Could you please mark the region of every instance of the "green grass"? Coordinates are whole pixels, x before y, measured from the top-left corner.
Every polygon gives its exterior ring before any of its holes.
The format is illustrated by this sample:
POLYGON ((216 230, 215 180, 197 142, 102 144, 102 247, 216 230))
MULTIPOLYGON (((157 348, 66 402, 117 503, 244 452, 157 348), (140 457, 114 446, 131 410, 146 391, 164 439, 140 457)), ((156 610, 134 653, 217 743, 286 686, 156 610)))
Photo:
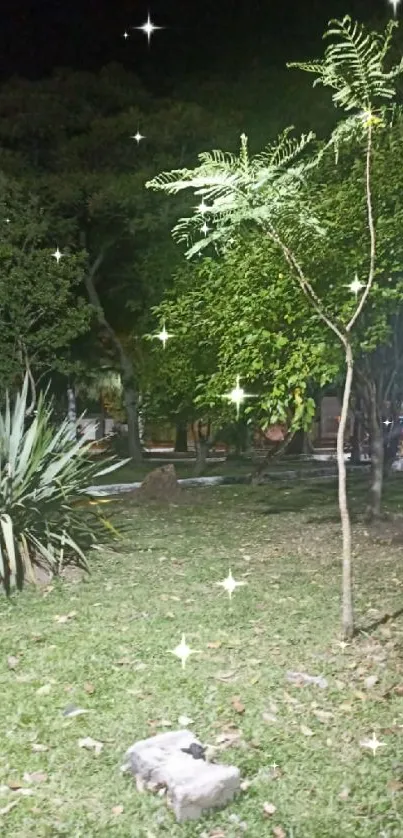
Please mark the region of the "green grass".
MULTIPOLYGON (((16 806, 0 816, 0 834, 14 838, 144 838, 222 836, 227 838, 272 836, 280 825, 287 838, 378 838, 383 832, 390 838, 403 836, 403 696, 387 689, 403 682, 403 616, 370 628, 380 617, 402 609, 402 549, 396 520, 372 531, 359 519, 365 488, 359 479, 352 481, 357 619, 363 631, 344 650, 338 645, 340 617, 340 539, 334 483, 225 487, 186 491, 176 505, 136 504, 132 498, 105 505, 112 518, 120 521, 128 534, 119 551, 94 552, 91 557, 92 575, 85 581, 56 581, 46 588, 1 600, 0 711, 0 811, 14 801, 16 806), (177 824, 162 798, 138 791, 133 779, 119 770, 126 749, 137 740, 161 731, 179 728, 178 717, 183 714, 193 718, 192 728, 201 741, 214 745, 227 730, 240 733, 232 747, 217 753, 217 760, 235 763, 250 785, 228 807, 195 823, 177 824), (287 669, 326 676, 329 688, 297 687, 286 680, 287 669), (225 592, 214 583, 227 577, 229 565, 235 578, 249 583, 236 591, 231 605, 225 592), (184 670, 171 652, 183 635, 195 651, 184 670), (374 731, 385 745, 374 755, 359 744, 374 731), (77 745, 86 736, 105 743, 99 756, 77 745), (61 713, 69 703, 90 711, 68 720, 61 713), (14 782, 33 791, 29 797, 7 787, 14 782), (272 816, 263 814, 265 801, 277 807, 272 816), (246 709, 239 714, 231 702, 237 697, 246 709), (373 674, 379 679, 370 689, 364 682, 373 674), (7 656, 16 656, 15 669, 8 668, 7 656), (30 783, 25 774, 40 774, 30 783), (32 747, 39 744, 48 748, 38 752, 32 747), (238 822, 248 824, 245 834, 238 822), (65 623, 56 619, 71 614, 65 623)), ((395 513, 401 509, 402 486, 398 477, 390 483, 388 505, 395 513)))

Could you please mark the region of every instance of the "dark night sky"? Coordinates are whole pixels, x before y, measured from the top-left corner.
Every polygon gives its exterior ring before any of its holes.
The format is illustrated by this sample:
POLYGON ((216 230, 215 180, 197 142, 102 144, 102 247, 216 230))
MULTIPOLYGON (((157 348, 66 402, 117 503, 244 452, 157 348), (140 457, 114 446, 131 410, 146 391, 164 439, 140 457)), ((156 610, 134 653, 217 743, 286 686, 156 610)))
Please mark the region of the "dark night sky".
POLYGON ((294 57, 305 58, 320 50, 320 39, 328 19, 348 14, 360 19, 390 16, 392 10, 385 0, 289 0, 153 0, 147 3, 142 0, 1 0, 0 22, 0 73, 3 80, 14 73, 36 79, 46 75, 58 66, 95 70, 113 61, 117 61, 147 80, 167 79, 196 74, 203 77, 213 71, 231 72, 234 67, 242 68, 257 59, 264 64, 283 64, 294 57), (145 23, 149 10, 153 23, 167 28, 152 35, 150 49, 145 35, 130 28, 145 23), (122 36, 126 28, 131 37, 125 41, 122 36))

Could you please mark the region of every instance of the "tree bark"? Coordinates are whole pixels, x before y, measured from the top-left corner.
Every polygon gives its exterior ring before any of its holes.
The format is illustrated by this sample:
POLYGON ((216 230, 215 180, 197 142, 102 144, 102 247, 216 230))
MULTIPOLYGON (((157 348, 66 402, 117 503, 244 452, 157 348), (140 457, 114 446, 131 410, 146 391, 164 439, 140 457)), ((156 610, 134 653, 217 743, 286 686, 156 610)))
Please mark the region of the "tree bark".
POLYGON ((339 504, 342 532, 342 564, 343 568, 342 579, 342 627, 344 638, 349 639, 354 635, 354 620, 353 597, 351 542, 351 525, 347 497, 347 482, 346 465, 344 451, 345 434, 348 418, 353 376, 353 357, 351 345, 347 340, 346 345, 346 364, 347 370, 342 402, 341 414, 337 437, 338 492, 339 504))
POLYGON ((129 456, 137 463, 142 462, 142 448, 140 440, 138 406, 138 393, 136 384, 134 368, 131 360, 114 330, 107 320, 101 304, 99 296, 94 283, 95 276, 103 260, 104 253, 100 253, 89 271, 85 274, 84 281, 90 302, 95 310, 100 327, 107 333, 119 359, 124 400, 127 415, 129 456))
POLYGON ((188 453, 187 427, 187 423, 179 419, 176 424, 175 446, 174 448, 175 452, 179 452, 188 453))
POLYGON ((352 440, 351 455, 350 462, 358 466, 361 462, 361 406, 360 399, 357 395, 354 414, 354 418, 352 440))
POLYGON ((379 519, 381 515, 381 508, 383 484, 384 456, 384 443, 380 417, 378 409, 376 389, 373 384, 369 390, 369 410, 370 432, 371 460, 371 474, 370 501, 368 511, 371 520, 379 519))
POLYGON ((210 422, 208 425, 207 433, 204 434, 202 430, 202 424, 199 420, 197 424, 197 428, 195 431, 195 426, 192 427, 196 451, 196 461, 194 469, 194 475, 198 477, 203 475, 207 466, 207 459, 210 442, 210 422))
POLYGON ((72 438, 76 438, 77 411, 76 402, 76 396, 75 391, 73 387, 69 385, 67 388, 67 417, 71 427, 71 434, 72 438))

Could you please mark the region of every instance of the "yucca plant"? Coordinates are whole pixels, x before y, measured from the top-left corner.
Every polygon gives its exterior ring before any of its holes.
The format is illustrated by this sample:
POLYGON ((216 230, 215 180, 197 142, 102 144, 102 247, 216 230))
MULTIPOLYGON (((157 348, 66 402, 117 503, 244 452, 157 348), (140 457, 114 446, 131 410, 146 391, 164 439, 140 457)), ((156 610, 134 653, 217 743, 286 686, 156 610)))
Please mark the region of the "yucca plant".
POLYGON ((29 379, 27 374, 20 392, 16 394, 13 410, 7 393, 4 412, 0 414, 0 579, 8 593, 13 586, 21 589, 25 576, 34 581, 34 565, 38 564, 46 566, 57 573, 65 562, 72 561, 88 570, 86 554, 91 547, 116 530, 100 515, 97 507, 88 507, 76 503, 82 496, 82 492, 96 477, 114 470, 128 461, 116 461, 114 457, 108 458, 101 468, 89 458, 89 430, 78 440, 72 439, 71 424, 67 418, 56 428, 54 423, 52 402, 43 393, 39 397, 35 413, 29 425, 27 418, 27 402, 29 379))

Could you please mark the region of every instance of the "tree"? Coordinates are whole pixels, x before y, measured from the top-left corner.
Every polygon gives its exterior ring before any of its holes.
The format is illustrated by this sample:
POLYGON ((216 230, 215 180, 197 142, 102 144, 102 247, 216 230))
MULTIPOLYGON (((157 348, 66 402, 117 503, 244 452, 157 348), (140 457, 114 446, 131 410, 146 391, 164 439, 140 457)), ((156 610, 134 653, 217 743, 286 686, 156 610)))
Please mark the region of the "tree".
POLYGON ((2 231, 0 246, 0 372, 3 396, 6 389, 19 387, 24 376, 27 362, 34 378, 38 380, 51 370, 69 374, 75 369, 73 351, 74 341, 90 329, 91 309, 78 290, 86 268, 86 262, 83 256, 68 255, 57 262, 54 253, 56 246, 51 217, 38 199, 12 180, 0 177, 0 224, 2 231))
MULTIPOLYGON (((395 95, 394 81, 403 71, 403 59, 393 69, 385 70, 385 64, 395 23, 390 23, 382 35, 371 32, 346 17, 341 21, 331 21, 326 36, 336 40, 327 46, 323 61, 294 65, 316 74, 316 81, 333 90, 333 104, 347 114, 336 127, 325 150, 314 156, 304 157, 306 148, 313 138, 310 134, 295 142, 286 131, 273 146, 253 159, 249 157, 246 137, 242 135, 240 157, 220 152, 199 155, 200 165, 194 170, 176 170, 156 177, 148 183, 149 187, 172 193, 191 188, 207 202, 208 216, 214 225, 209 235, 193 244, 187 251, 188 257, 210 245, 226 246, 232 233, 248 223, 257 224, 265 238, 277 246, 301 290, 321 320, 337 337, 345 353, 346 375, 337 441, 337 456, 339 480, 339 504, 341 519, 343 547, 343 634, 350 638, 354 632, 352 577, 351 526, 347 500, 344 440, 353 378, 354 356, 352 337, 357 322, 372 290, 375 274, 376 244, 376 225, 374 219, 371 186, 373 152, 377 134, 386 129, 390 118, 390 104, 395 95), (310 169, 318 166, 329 148, 338 150, 346 142, 355 143, 362 151, 368 239, 367 254, 368 267, 366 283, 357 282, 357 302, 346 319, 334 318, 327 310, 326 301, 319 296, 299 256, 301 246, 312 234, 323 235, 314 208, 308 205, 303 188, 304 179, 309 177, 310 169)), ((199 237, 200 211, 191 218, 182 218, 175 230, 178 239, 189 241, 191 235, 199 237)))
POLYGON ((134 354, 127 346, 149 328, 149 308, 160 299, 180 256, 172 244, 170 234, 173 218, 159 197, 145 192, 144 184, 152 175, 155 166, 173 166, 178 154, 183 165, 193 161, 196 150, 213 136, 221 143, 230 132, 230 119, 188 102, 157 99, 149 94, 132 74, 114 65, 103 69, 99 75, 58 70, 52 79, 34 83, 13 80, 0 91, 0 165, 16 170, 21 164, 24 178, 52 208, 56 232, 61 246, 88 254, 88 268, 83 279, 86 294, 95 314, 94 340, 111 349, 120 369, 129 428, 129 452, 134 459, 142 458, 138 424, 139 386, 134 354), (139 144, 133 138, 138 127, 146 136, 139 144))

